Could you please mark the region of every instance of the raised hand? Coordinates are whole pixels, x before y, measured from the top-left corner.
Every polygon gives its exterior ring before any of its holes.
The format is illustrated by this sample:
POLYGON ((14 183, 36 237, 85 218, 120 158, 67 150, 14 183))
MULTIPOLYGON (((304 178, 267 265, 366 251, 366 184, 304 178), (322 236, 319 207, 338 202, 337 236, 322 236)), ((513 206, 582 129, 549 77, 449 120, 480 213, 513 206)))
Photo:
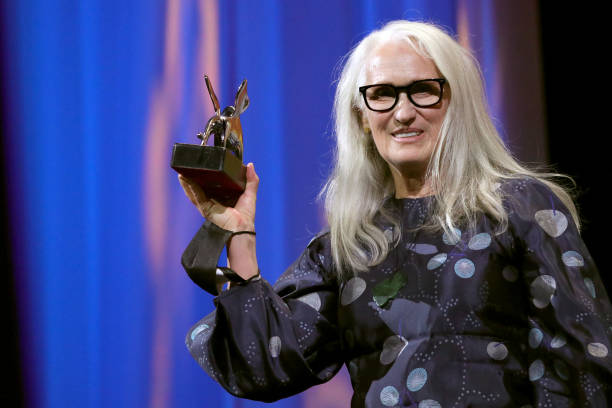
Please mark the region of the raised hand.
POLYGON ((199 185, 181 175, 177 176, 181 185, 186 195, 204 217, 221 228, 231 231, 254 231, 254 224, 256 204, 256 196, 259 182, 259 178, 255 172, 253 164, 249 162, 246 174, 247 180, 245 190, 236 203, 234 207, 226 207, 213 199, 209 199, 199 185))
MULTIPOLYGON (((246 174, 247 180, 245 190, 236 203, 234 207, 226 207, 214 200, 208 198, 200 186, 191 180, 179 175, 179 181, 185 193, 189 199, 206 219, 224 229, 235 232, 242 231, 255 231, 254 225, 256 204, 256 196, 259 182, 259 178, 255 172, 253 164, 249 162, 246 174)), ((231 238, 227 245, 228 265, 245 280, 259 274, 256 257, 255 236, 248 234, 241 234, 231 238)))

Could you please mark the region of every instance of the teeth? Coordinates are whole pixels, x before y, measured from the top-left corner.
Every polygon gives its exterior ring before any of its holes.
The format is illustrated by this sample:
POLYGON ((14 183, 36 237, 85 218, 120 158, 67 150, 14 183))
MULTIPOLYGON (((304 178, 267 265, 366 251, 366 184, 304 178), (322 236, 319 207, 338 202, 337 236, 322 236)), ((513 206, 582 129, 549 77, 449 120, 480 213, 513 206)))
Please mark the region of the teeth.
POLYGON ((421 132, 414 131, 416 132, 402 133, 396 134, 393 136, 400 138, 406 138, 416 136, 421 132))

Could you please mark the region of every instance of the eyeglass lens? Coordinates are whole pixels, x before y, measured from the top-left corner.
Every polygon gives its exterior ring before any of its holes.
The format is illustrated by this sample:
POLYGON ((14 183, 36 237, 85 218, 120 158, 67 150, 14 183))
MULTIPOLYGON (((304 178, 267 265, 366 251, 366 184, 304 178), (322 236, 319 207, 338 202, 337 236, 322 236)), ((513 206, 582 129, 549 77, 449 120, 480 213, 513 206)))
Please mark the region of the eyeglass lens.
MULTIPOLYGON (((432 106, 440 101, 442 92, 440 83, 432 80, 426 80, 413 83, 405 88, 411 102, 420 107, 432 106)), ((392 108, 396 102, 398 95, 398 88, 391 85, 378 85, 367 88, 365 93, 367 105, 374 110, 384 110, 392 108)))

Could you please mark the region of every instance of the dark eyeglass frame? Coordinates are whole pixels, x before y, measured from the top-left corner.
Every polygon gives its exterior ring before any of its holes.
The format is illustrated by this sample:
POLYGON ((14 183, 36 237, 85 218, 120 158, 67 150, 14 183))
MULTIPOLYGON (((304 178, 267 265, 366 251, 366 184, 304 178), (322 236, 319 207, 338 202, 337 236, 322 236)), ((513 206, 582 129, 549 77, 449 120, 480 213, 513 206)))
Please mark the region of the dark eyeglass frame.
POLYGON ((444 86, 447 81, 443 78, 429 78, 415 81, 405 86, 395 86, 391 84, 377 84, 367 85, 359 87, 359 91, 362 95, 367 108, 376 112, 386 112, 392 110, 396 105, 399 99, 401 92, 405 92, 411 103, 417 107, 424 108, 433 106, 439 103, 443 99, 444 86), (366 95, 366 90, 373 87, 382 86, 382 85, 392 87, 395 92, 395 100, 392 106, 386 109, 373 109, 368 103, 366 95), (439 83, 440 87, 440 98, 434 103, 423 105, 416 102, 413 99, 410 91, 413 86, 426 81, 434 81, 439 83))

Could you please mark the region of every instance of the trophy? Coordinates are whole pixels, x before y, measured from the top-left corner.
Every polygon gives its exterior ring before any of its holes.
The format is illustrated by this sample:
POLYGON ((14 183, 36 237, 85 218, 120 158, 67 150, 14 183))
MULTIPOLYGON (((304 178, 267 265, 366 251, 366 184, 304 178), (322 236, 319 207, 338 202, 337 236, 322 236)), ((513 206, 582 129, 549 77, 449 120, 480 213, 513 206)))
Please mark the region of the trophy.
POLYGON ((170 166, 179 173, 200 185, 207 196, 226 206, 234 206, 246 185, 246 167, 242 163, 243 147, 243 135, 239 116, 246 110, 249 104, 249 99, 247 93, 247 79, 243 80, 237 91, 234 106, 227 106, 221 112, 219 103, 208 76, 205 76, 206 85, 216 114, 208 120, 204 134, 198 132, 197 136, 201 141, 200 145, 174 143, 170 166), (214 135, 214 145, 209 147, 208 142, 210 135, 214 135))

